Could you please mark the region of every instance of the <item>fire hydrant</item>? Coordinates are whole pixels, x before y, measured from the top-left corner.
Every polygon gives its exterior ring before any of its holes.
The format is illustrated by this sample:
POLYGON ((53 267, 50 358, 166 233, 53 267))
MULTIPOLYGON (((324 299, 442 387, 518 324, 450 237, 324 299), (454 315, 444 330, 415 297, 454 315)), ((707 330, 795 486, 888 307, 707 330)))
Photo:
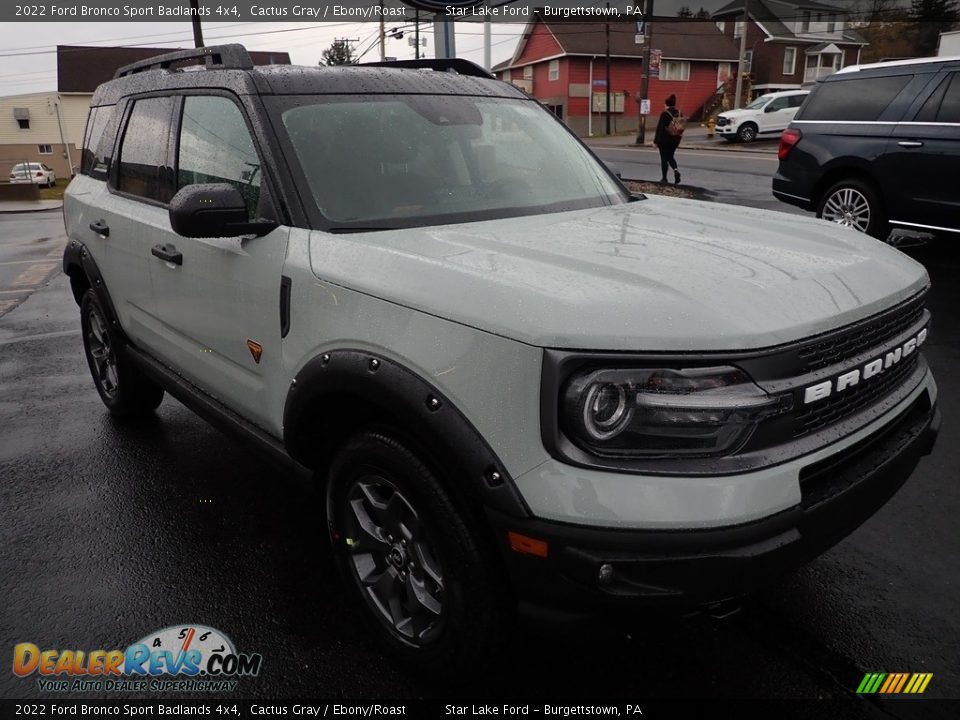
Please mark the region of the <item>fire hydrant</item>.
POLYGON ((715 117, 711 116, 707 121, 707 137, 710 138, 714 137, 715 133, 716 121, 715 117))

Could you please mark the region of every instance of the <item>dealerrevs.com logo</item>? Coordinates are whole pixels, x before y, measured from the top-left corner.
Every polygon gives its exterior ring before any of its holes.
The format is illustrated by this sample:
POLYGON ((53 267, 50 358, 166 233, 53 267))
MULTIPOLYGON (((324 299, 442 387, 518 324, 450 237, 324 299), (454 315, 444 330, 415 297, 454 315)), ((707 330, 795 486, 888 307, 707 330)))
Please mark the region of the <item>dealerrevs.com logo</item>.
POLYGON ((104 650, 43 649, 30 642, 15 645, 13 655, 13 673, 21 678, 36 677, 38 688, 46 692, 211 692, 234 691, 239 678, 257 676, 263 663, 261 654, 238 653, 232 641, 224 634, 214 628, 193 624, 168 627, 147 636, 123 650, 118 649, 104 650))

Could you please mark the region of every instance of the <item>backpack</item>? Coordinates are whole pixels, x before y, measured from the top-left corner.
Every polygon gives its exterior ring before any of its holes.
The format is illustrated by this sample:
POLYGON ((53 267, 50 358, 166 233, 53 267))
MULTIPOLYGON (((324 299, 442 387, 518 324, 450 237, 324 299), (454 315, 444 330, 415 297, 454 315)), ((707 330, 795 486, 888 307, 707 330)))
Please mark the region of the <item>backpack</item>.
POLYGON ((686 124, 686 120, 680 111, 676 111, 676 115, 670 114, 674 117, 666 127, 666 133, 674 137, 680 138, 684 133, 686 124))

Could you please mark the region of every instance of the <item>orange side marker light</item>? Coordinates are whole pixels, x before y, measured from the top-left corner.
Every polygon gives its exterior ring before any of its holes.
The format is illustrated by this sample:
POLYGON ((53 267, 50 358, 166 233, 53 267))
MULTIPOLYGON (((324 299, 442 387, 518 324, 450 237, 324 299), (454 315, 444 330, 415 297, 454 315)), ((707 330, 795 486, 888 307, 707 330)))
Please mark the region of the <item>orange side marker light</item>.
POLYGON ((548 542, 510 531, 507 534, 510 547, 514 552, 531 555, 544 558, 548 557, 548 542))

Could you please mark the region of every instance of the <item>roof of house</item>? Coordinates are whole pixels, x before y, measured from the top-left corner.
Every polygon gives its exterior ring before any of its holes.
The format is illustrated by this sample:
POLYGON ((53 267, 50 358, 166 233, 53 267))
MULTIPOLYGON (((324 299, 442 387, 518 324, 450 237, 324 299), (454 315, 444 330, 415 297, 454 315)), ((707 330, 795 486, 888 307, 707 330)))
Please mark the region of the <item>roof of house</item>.
MULTIPOLYGON (((159 55, 175 51, 181 48, 113 47, 102 47, 57 45, 58 92, 86 92, 91 93, 102 83, 112 79, 117 69, 125 65, 159 55)), ((250 51, 249 55, 255 65, 291 64, 289 53, 273 51, 250 51)))
MULTIPOLYGON (((778 0, 751 0, 751 13, 761 13, 764 9, 773 16, 781 18, 795 18, 805 10, 811 10, 839 14, 847 14, 849 10, 840 6, 832 4, 817 2, 813 0, 804 1, 778 0), (778 6, 765 8, 759 7, 763 5, 778 6)), ((733 0, 714 12, 713 16, 725 15, 735 11, 743 12, 744 0, 733 0)))
MULTIPOLYGON (((804 11, 817 11, 839 16, 848 14, 849 10, 839 6, 816 2, 812 0, 749 0, 750 17, 761 25, 767 34, 773 38, 812 42, 819 42, 825 39, 822 35, 795 33, 792 29, 794 21, 800 18, 804 11)), ((714 12, 711 17, 736 19, 743 14, 744 0, 733 0, 714 12)), ((845 44, 868 44, 861 34, 852 28, 844 28, 842 36, 833 40, 845 44)))
MULTIPOLYGON (((713 21, 664 21, 654 20, 651 24, 652 48, 661 50, 663 58, 672 59, 731 61, 738 59, 739 52, 731 40, 720 32, 713 21)), ((600 57, 605 55, 606 49, 605 24, 593 23, 549 22, 537 19, 528 24, 511 60, 496 64, 492 70, 502 70, 516 65, 526 43, 537 22, 546 27, 560 45, 563 55, 571 55, 600 57)), ((625 23, 610 23, 610 55, 617 57, 642 57, 645 45, 636 43, 637 27, 635 22, 625 23)))

